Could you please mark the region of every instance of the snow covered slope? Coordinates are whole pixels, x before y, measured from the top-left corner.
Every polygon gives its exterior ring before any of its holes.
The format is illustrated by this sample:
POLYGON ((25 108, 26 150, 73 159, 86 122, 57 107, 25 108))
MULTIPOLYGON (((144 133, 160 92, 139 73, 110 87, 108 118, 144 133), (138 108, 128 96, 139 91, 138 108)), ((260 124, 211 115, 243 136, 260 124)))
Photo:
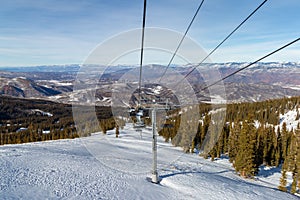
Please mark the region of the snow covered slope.
POLYGON ((295 199, 299 199, 296 196, 281 192, 276 189, 279 182, 277 171, 276 179, 272 179, 272 174, 266 177, 258 176, 257 180, 245 180, 236 175, 227 160, 223 159, 213 162, 204 159, 194 154, 183 154, 181 150, 173 147, 159 139, 158 154, 159 158, 158 162, 159 174, 162 179, 161 184, 152 184, 145 179, 150 176, 152 158, 151 151, 151 130, 144 130, 142 136, 127 125, 124 130, 120 130, 120 138, 115 138, 114 131, 110 131, 105 137, 100 132, 90 137, 80 139, 52 141, 14 145, 0 146, 0 199, 219 199, 295 199))
MULTIPOLYGON (((287 112, 282 115, 281 113, 280 116, 280 125, 279 125, 281 130, 284 122, 285 124, 286 122, 286 126, 287 130, 291 131, 292 130, 296 130, 298 125, 299 122, 300 124, 300 119, 298 118, 297 120, 297 116, 299 112, 300 114, 300 108, 296 109, 294 109, 287 112)), ((279 126, 276 126, 276 130, 277 128, 279 126)))

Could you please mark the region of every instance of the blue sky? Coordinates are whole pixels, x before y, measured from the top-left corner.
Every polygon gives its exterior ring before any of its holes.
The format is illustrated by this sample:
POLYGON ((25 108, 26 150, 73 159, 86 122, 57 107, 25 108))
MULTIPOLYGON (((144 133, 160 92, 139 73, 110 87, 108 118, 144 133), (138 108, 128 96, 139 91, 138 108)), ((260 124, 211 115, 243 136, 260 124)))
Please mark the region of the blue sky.
MULTIPOLYGON (((59 64, 82 63, 89 54, 97 45, 111 37, 122 32, 141 27, 142 17, 143 0, 88 0, 84 1, 68 0, 1 0, 0 15, 0 66, 26 66, 59 64)), ((300 0, 270 0, 227 41, 210 57, 214 62, 253 61, 281 46, 288 42, 300 37, 300 0)), ((189 32, 188 36, 200 44, 205 51, 209 52, 223 39, 247 16, 263 1, 261 0, 206 0, 189 32)), ((201 0, 148 0, 148 5, 146 26, 171 29, 183 33, 201 0)), ((298 43, 269 58, 264 61, 300 61, 300 44, 298 43)))

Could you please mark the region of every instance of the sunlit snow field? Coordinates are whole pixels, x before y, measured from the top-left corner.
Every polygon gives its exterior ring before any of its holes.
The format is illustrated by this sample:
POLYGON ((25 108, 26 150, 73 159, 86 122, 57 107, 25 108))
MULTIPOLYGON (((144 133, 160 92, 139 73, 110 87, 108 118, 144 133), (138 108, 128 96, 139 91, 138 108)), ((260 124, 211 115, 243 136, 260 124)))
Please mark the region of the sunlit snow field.
POLYGON ((158 138, 158 172, 161 178, 160 184, 152 184, 146 178, 151 176, 152 158, 152 130, 144 129, 142 135, 134 130, 129 123, 120 133, 120 137, 116 139, 114 131, 108 131, 107 136, 97 132, 90 137, 68 140, 62 140, 0 146, 0 199, 219 199, 299 199, 296 195, 280 192, 277 188, 280 176, 280 169, 274 168, 261 167, 261 171, 255 179, 243 179, 237 175, 226 157, 215 161, 206 160, 195 154, 183 154, 181 149, 164 142, 162 138, 158 138))

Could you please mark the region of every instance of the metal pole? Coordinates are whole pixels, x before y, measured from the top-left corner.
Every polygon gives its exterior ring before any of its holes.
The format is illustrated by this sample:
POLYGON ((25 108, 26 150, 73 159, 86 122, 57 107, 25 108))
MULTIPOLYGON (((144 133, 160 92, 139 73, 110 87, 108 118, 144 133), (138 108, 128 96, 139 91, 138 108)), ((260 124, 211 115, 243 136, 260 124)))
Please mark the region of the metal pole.
POLYGON ((153 183, 157 183, 159 182, 157 168, 157 143, 156 126, 156 110, 155 106, 152 110, 152 121, 153 137, 152 145, 153 157, 153 164, 152 177, 152 181, 153 183))

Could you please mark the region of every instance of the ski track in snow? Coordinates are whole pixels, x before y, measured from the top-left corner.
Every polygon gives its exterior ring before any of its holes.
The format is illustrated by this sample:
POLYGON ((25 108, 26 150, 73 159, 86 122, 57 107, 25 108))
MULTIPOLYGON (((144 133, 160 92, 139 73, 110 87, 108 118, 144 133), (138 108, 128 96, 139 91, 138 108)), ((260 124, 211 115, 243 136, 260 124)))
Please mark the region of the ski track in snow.
POLYGON ((277 183, 271 184, 273 180, 269 177, 258 176, 258 180, 247 180, 237 176, 227 159, 220 159, 214 162, 202 158, 194 154, 183 154, 180 148, 173 147, 159 138, 158 153, 158 172, 162 179, 160 184, 152 184, 145 179, 151 176, 151 165, 152 161, 151 148, 151 130, 145 130, 142 137, 129 126, 120 131, 120 138, 115 138, 114 131, 109 131, 107 135, 95 134, 90 137, 71 140, 62 140, 0 146, 0 199, 219 199, 299 199, 296 196, 281 192, 276 189, 279 182, 278 173, 276 178, 277 183), (91 151, 89 145, 98 145, 104 154, 109 153, 105 161, 101 161, 102 157, 98 157, 91 151), (134 166, 134 170, 128 170, 134 166), (114 158, 121 158, 119 161, 114 158))

